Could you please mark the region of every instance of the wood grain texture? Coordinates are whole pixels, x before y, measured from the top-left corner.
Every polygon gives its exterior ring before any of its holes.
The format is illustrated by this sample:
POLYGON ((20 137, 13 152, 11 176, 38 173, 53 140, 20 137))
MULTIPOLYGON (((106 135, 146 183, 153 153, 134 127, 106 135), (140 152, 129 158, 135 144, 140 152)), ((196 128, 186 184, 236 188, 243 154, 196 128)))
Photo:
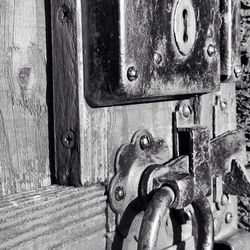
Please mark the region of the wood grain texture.
POLYGON ((105 249, 105 228, 106 218, 105 214, 106 204, 106 198, 104 195, 105 189, 100 186, 94 186, 87 188, 76 188, 70 187, 50 186, 50 187, 39 189, 38 190, 17 195, 11 195, 3 198, 1 203, 0 214, 0 249, 78 249, 105 249))
POLYGON ((76 5, 75 1, 63 0, 56 0, 51 2, 52 48, 53 70, 53 89, 54 111, 55 156, 55 166, 57 183, 62 184, 68 184, 78 186, 80 185, 80 170, 79 166, 80 162, 80 155, 79 150, 80 146, 79 137, 79 108, 78 87, 77 56, 76 17, 76 5), (63 143, 68 137, 67 133, 72 133, 70 139, 73 146, 67 147, 63 143))
POLYGON ((217 93, 215 97, 214 112, 214 136, 216 137, 226 132, 235 130, 236 128, 236 94, 235 83, 221 83, 221 88, 220 92, 217 93))
POLYGON ((46 99, 46 50, 44 1, 22 0, 2 0, 0 4, 0 112, 0 193, 5 194, 9 194, 49 185, 50 181, 48 142, 47 108, 46 99))
POLYGON ((81 1, 51 0, 52 14, 53 61, 54 98, 55 130, 56 164, 58 183, 64 184, 83 185, 87 185, 98 182, 103 182, 107 181, 108 175, 112 176, 114 171, 114 161, 117 150, 124 143, 128 143, 136 131, 143 128, 148 129, 154 136, 165 138, 169 144, 170 151, 172 148, 172 114, 175 109, 175 101, 168 102, 101 108, 91 108, 86 102, 84 96, 84 83, 83 60, 84 53, 82 39, 82 16, 81 1), (62 145, 61 136, 66 131, 73 131, 75 135, 75 145, 72 149, 67 149, 62 145), (62 9, 67 10, 67 14, 64 13, 65 20, 60 18, 62 9), (76 155, 80 152, 80 158, 76 155))

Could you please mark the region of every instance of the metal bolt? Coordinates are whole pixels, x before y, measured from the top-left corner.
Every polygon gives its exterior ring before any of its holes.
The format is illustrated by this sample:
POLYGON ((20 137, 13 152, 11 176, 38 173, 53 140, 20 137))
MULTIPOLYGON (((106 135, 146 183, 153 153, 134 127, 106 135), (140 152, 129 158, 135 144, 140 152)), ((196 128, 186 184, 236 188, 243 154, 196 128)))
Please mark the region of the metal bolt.
POLYGON ((224 194, 223 194, 221 198, 221 204, 224 206, 228 204, 229 203, 229 199, 228 195, 224 194))
POLYGON ((154 56, 154 62, 159 65, 162 61, 162 57, 161 54, 157 53, 155 53, 154 56))
POLYGON ((192 112, 192 111, 189 105, 188 104, 184 104, 186 105, 183 105, 182 109, 182 113, 185 118, 189 118, 192 112))
POLYGON ((150 140, 148 136, 145 135, 141 137, 140 140, 140 146, 142 150, 145 150, 149 148, 151 143, 150 144, 150 140))
POLYGON ((138 77, 138 73, 137 69, 133 66, 132 66, 128 68, 127 75, 128 80, 132 82, 133 81, 135 81, 138 77))
POLYGON ((237 66, 234 68, 234 72, 237 79, 238 78, 242 75, 243 71, 241 66, 237 66))
POLYGON ((233 221, 233 214, 231 212, 228 212, 227 214, 226 212, 225 221, 228 225, 229 224, 233 221))
POLYGON ((73 132, 69 131, 67 131, 67 132, 63 134, 61 140, 62 140, 62 144, 67 148, 72 148, 74 146, 75 142, 75 136, 73 132))
POLYGON ((212 44, 211 43, 208 47, 207 52, 210 58, 211 57, 216 53, 216 51, 215 46, 212 44))
POLYGON ((122 186, 118 186, 115 191, 115 197, 117 201, 120 201, 124 199, 126 195, 126 192, 124 187, 122 186))

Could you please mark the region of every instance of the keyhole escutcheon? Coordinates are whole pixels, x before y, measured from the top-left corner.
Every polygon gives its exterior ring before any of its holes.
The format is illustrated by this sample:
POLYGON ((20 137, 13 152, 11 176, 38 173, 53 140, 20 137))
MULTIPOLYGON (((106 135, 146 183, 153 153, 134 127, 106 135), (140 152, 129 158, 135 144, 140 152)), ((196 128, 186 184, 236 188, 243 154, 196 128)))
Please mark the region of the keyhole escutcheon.
POLYGON ((196 16, 192 0, 176 0, 173 9, 174 13, 173 14, 172 24, 175 43, 178 51, 182 56, 187 56, 191 52, 195 42, 196 38, 196 16))

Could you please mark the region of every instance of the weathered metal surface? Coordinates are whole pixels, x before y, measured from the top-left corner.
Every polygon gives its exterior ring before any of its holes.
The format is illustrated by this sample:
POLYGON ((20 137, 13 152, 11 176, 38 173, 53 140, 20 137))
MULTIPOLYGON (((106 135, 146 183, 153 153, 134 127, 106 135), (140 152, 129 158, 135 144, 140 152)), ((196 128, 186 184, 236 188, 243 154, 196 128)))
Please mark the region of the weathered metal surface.
POLYGON ((230 172, 229 172, 225 175, 223 180, 224 182, 224 189, 226 193, 233 195, 246 196, 250 197, 250 182, 249 177, 247 174, 245 167, 240 165, 237 161, 233 160, 231 164, 231 167, 230 172))
MULTIPOLYGON (((182 193, 183 193, 187 201, 193 205, 196 215, 197 219, 198 231, 198 240, 197 245, 198 249, 204 250, 208 250, 213 249, 214 238, 213 221, 213 217, 211 209, 210 204, 206 197, 200 190, 196 189, 196 194, 193 198, 191 194, 189 197, 184 189, 188 187, 183 187, 183 189, 178 189, 166 186, 164 186, 157 190, 149 204, 146 210, 142 222, 138 242, 138 249, 145 249, 149 250, 153 249, 157 249, 157 240, 161 224, 169 208, 175 208, 176 206, 176 201, 179 202, 178 197, 182 193)), ((188 205, 182 202, 177 206, 180 210, 182 204, 183 208, 188 205)), ((194 185, 192 188, 194 192, 194 185)))
MULTIPOLYGON (((214 239, 218 241, 225 240, 235 234, 237 219, 236 195, 249 195, 250 187, 249 181, 244 164, 246 160, 246 155, 244 135, 241 130, 229 132, 211 140, 209 130, 203 126, 177 127, 179 145, 178 154, 183 155, 165 163, 161 160, 167 148, 162 139, 155 140, 148 131, 140 131, 136 133, 131 143, 120 148, 116 160, 117 172, 111 183, 110 190, 110 201, 112 208, 119 216, 123 215, 118 224, 118 230, 125 239, 133 221, 144 208, 145 211, 138 241, 139 249, 154 249, 157 243, 157 236, 161 227, 162 219, 166 215, 169 208, 176 210, 185 209, 191 204, 193 206, 196 217, 195 223, 198 237, 196 241, 198 249, 212 249, 214 239), (166 208, 165 200, 159 199, 162 186, 171 189, 175 197, 166 208), (156 157, 161 158, 160 161, 151 160, 156 157), (211 185, 212 178, 214 181, 212 190, 211 185), (239 165, 236 160, 244 165, 239 165)), ((160 239, 160 245, 164 244, 164 240, 160 239)), ((137 222, 134 226, 138 228, 140 224, 137 222)), ((185 104, 181 109, 185 111, 185 104)), ((186 114, 190 114, 188 109, 186 114)), ((184 120, 180 124, 184 125, 184 120)))
POLYGON ((171 162, 166 164, 159 166, 161 165, 152 165, 145 170, 141 177, 139 189, 139 194, 145 206, 147 207, 147 203, 151 197, 150 193, 162 187, 162 186, 166 186, 171 187, 174 192, 176 197, 172 207, 176 209, 181 209, 189 205, 193 201, 195 191, 194 180, 189 173, 187 157, 181 157, 176 160, 170 161, 171 162))
POLYGON ((138 188, 141 176, 144 170, 148 167, 153 164, 162 164, 168 159, 169 155, 168 147, 166 143, 163 139, 154 139, 152 135, 146 130, 142 130, 137 132, 134 136, 130 144, 123 145, 119 150, 116 157, 116 174, 112 180, 110 186, 109 190, 110 204, 113 210, 118 214, 122 215, 126 209, 138 196, 138 188), (145 143, 147 140, 147 146, 145 149, 145 143))
POLYGON ((240 34, 240 0, 221 0, 220 3, 221 18, 222 22, 221 27, 221 45, 220 49, 221 61, 221 70, 222 80, 234 80, 240 77, 241 73, 242 73, 240 57, 240 41, 241 43, 240 34))
POLYGON ((224 134, 212 140, 211 141, 211 174, 214 175, 220 175, 224 176, 227 172, 230 172, 231 168, 231 164, 232 160, 236 160, 243 166, 247 163, 246 154, 245 139, 244 132, 240 130, 235 130, 237 131, 232 131, 224 134))
POLYGON ((179 155, 189 155, 190 159, 190 172, 194 177, 196 185, 206 194, 209 194, 211 191, 211 182, 210 159, 210 134, 209 130, 205 127, 199 126, 195 126, 191 127, 183 128, 178 128, 179 148, 179 155))
POLYGON ((196 0, 182 6, 180 0, 163 1, 159 0, 153 2, 143 1, 93 1, 83 0, 83 22, 85 82, 85 96, 89 104, 93 106, 99 106, 167 99, 182 95, 207 92, 218 89, 219 83, 219 1, 215 0, 206 1, 196 0), (177 15, 182 9, 183 20, 177 15), (181 47, 188 47, 186 52, 181 47), (182 41, 179 36, 183 32, 182 41))
POLYGON ((175 199, 175 195, 172 189, 168 187, 162 187, 154 196, 150 202, 144 215, 139 235, 138 244, 138 250, 149 250, 156 249, 158 236, 161 224, 163 221, 163 219, 166 215, 167 211, 171 206, 173 203, 175 199))
POLYGON ((166 178, 172 173, 189 173, 189 160, 187 156, 181 156, 165 164, 157 165, 152 165, 150 166, 142 173, 140 183, 139 190, 139 194, 142 201, 145 207, 148 205, 148 196, 150 192, 161 187, 165 180, 161 178, 166 177, 166 178))
POLYGON ((206 250, 211 250, 213 249, 214 239, 214 227, 213 223, 214 223, 213 219, 213 215, 212 213, 210 204, 207 198, 203 193, 202 191, 197 190, 197 192, 192 203, 192 207, 193 206, 196 213, 196 216, 198 228, 197 233, 198 231, 198 238, 197 249, 206 250))

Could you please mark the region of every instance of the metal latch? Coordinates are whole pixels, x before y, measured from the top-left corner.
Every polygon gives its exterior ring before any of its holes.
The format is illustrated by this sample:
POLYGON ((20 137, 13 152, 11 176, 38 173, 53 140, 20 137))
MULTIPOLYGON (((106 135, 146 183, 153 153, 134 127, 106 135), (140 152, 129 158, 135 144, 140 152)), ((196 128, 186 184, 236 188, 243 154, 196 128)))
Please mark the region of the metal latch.
POLYGON ((109 189, 109 199, 111 207, 117 216, 117 231, 125 241, 134 217, 142 211, 145 211, 141 223, 137 224, 138 228, 137 243, 138 249, 170 249, 175 245, 182 244, 193 239, 192 249, 211 249, 222 244, 233 247, 235 243, 232 236, 247 237, 237 230, 237 208, 235 195, 250 195, 250 182, 245 167, 246 157, 244 133, 240 131, 229 132, 210 141, 208 128, 199 126, 193 126, 185 128, 177 128, 179 145, 178 150, 179 156, 167 162, 163 162, 168 148, 164 139, 156 139, 146 130, 136 132, 130 144, 121 147, 117 154, 116 163, 116 173, 111 182, 109 189), (165 232, 165 238, 158 235, 164 233, 162 229, 174 210, 177 215, 179 221, 172 224, 172 234, 165 232), (191 235, 187 238, 181 233, 187 221, 191 221, 190 228, 191 235), (169 236, 174 238, 169 241, 169 236))

